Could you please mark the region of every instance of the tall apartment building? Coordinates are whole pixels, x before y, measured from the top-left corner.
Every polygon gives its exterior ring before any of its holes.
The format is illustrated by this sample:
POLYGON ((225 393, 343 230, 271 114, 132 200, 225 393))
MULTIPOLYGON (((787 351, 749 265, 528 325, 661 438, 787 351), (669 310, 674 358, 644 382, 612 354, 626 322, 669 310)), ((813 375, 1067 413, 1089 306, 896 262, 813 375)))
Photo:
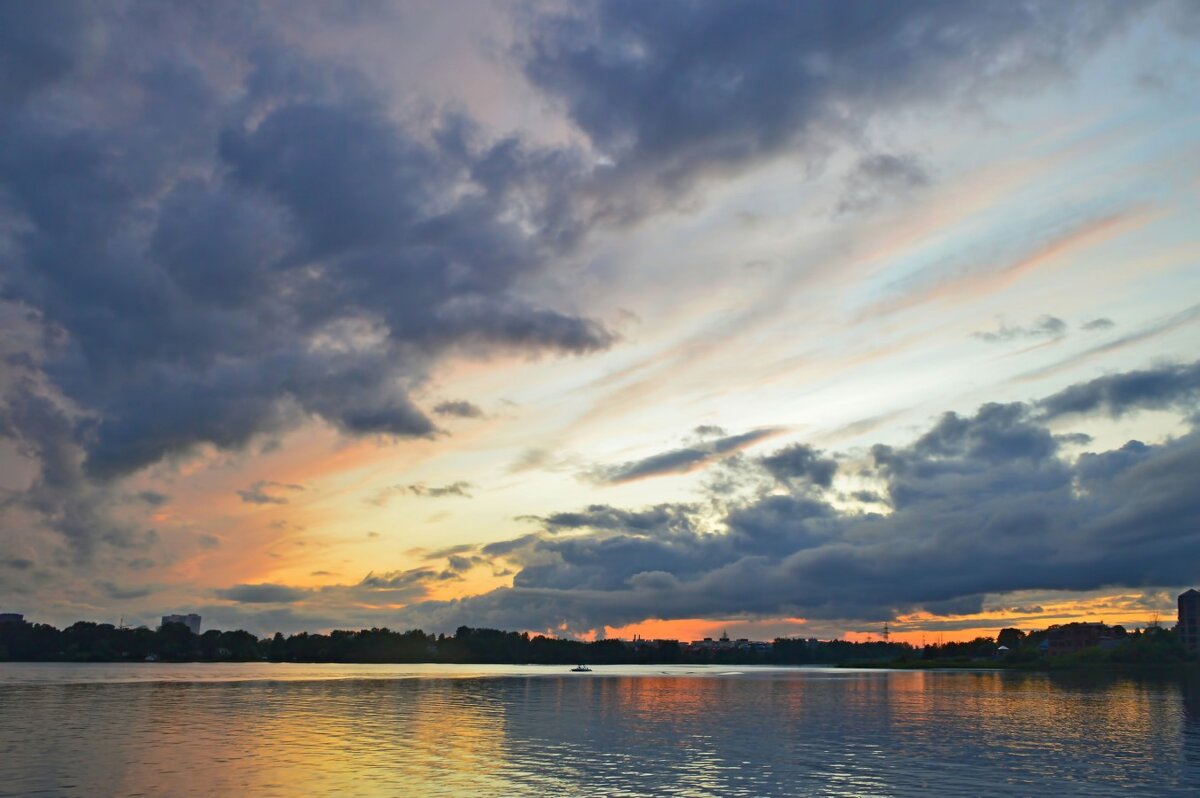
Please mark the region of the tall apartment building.
POLYGON ((1189 651, 1200 651, 1200 592, 1195 589, 1189 589, 1178 596, 1178 621, 1176 627, 1176 631, 1178 638, 1189 651))
POLYGON ((192 633, 198 635, 200 634, 201 620, 201 616, 197 614, 173 614, 162 616, 162 626, 171 623, 178 623, 186 625, 192 633))

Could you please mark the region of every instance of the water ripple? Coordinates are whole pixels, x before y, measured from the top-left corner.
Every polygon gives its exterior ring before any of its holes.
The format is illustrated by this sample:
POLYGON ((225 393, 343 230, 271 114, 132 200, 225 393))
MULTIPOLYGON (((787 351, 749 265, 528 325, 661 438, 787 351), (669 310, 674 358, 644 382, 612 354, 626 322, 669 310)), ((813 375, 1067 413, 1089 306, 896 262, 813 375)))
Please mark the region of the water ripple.
POLYGON ((743 672, 617 669, 581 677, 558 669, 421 666, 0 666, 0 796, 235 795, 288 796, 354 795, 503 796, 580 795, 633 796, 898 796, 940 794, 1024 795, 1049 789, 1060 795, 1194 795, 1200 788, 1200 683, 1195 679, 1145 679, 993 673, 896 673, 748 668, 743 672))

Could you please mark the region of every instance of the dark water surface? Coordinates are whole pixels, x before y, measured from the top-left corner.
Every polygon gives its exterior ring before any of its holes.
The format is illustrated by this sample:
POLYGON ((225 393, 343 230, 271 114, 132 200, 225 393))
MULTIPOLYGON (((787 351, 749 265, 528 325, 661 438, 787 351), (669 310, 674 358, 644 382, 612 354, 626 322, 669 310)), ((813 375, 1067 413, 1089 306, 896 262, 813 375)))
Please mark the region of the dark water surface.
POLYGON ((597 668, 593 674, 570 674, 565 667, 445 666, 297 666, 261 664, 224 665, 82 665, 0 664, 0 795, 530 796, 1013 795, 1200 795, 1200 682, 1195 679, 965 672, 867 672, 812 669, 597 668))

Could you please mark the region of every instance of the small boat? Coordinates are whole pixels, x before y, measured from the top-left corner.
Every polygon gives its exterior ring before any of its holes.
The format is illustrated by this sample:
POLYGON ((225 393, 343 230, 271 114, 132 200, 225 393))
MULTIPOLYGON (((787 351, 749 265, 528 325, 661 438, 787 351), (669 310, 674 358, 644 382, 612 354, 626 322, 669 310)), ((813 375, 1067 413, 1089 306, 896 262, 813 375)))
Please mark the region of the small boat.
POLYGON ((576 667, 571 669, 571 672, 591 672, 592 669, 581 663, 576 667))

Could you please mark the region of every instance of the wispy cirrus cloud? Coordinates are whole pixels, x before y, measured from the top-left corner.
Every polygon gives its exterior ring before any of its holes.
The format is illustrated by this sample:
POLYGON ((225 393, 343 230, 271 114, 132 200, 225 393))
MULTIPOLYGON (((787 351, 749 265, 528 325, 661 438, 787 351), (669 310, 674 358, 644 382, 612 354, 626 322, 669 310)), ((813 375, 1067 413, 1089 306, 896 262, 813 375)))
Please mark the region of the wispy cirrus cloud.
POLYGON ((997 262, 968 262, 956 261, 936 265, 910 276, 893 286, 892 295, 874 303, 860 314, 864 318, 888 314, 933 302, 955 301, 1003 289, 1039 270, 1050 267, 1063 259, 1145 226, 1159 214, 1159 210, 1149 206, 1135 205, 1113 212, 1065 222, 1059 229, 1047 231, 1040 242, 997 262))
POLYGON ((656 454, 637 460, 618 464, 594 466, 582 474, 586 479, 604 484, 617 484, 666 475, 688 473, 743 450, 784 431, 782 428, 765 428, 735 435, 729 435, 656 454))

